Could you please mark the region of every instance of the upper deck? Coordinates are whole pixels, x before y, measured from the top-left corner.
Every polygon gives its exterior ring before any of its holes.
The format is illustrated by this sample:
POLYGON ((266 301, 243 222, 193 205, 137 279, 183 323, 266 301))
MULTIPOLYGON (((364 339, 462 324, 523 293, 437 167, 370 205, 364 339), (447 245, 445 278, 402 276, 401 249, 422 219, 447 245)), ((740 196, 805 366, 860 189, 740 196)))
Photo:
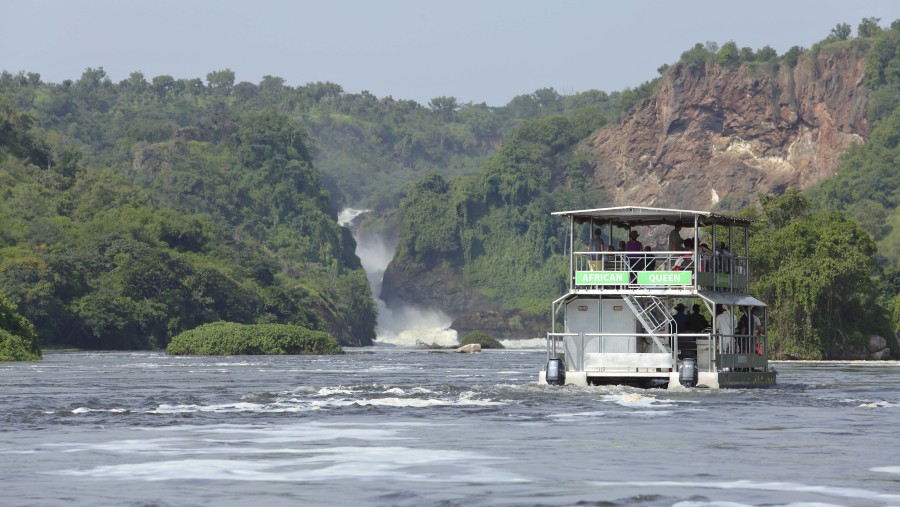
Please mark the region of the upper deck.
POLYGON ((674 295, 707 292, 723 292, 746 293, 749 287, 749 229, 753 220, 701 211, 640 207, 631 206, 556 212, 552 215, 568 218, 570 223, 570 262, 569 293, 649 292, 674 295), (635 250, 637 238, 657 238, 654 245, 649 240, 641 251, 635 250), (673 230, 683 240, 690 240, 676 250, 673 246, 673 230))

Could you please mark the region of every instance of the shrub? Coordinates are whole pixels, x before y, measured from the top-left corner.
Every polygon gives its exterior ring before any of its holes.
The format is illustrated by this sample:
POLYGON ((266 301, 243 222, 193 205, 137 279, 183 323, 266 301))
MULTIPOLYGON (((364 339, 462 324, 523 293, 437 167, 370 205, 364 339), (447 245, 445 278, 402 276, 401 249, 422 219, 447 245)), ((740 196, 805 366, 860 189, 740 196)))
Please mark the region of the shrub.
POLYGON ((41 359, 41 351, 33 325, 26 319, 17 313, 14 305, 4 295, 0 293, 0 361, 28 361, 41 359))
POLYGON ((209 323, 179 334, 172 338, 166 352, 171 355, 297 355, 342 354, 344 351, 333 337, 327 333, 308 329, 300 326, 277 324, 267 324, 247 325, 228 322, 209 323))
POLYGON ((34 351, 31 342, 19 336, 14 335, 0 328, 0 361, 31 361, 41 359, 41 354, 34 351))
POLYGON ((460 346, 477 343, 480 344, 483 349, 503 349, 504 347, 499 341, 486 334, 477 332, 468 334, 460 343, 460 346))

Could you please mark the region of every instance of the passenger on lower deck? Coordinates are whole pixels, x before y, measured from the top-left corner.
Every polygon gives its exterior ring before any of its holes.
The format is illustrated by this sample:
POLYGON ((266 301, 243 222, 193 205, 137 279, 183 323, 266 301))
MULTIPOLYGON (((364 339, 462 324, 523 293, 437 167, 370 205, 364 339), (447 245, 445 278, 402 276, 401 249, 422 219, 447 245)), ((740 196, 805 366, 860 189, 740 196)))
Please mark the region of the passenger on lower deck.
POLYGON ((672 317, 674 328, 673 332, 678 334, 677 339, 680 358, 697 358, 697 352, 696 337, 684 336, 682 335, 691 333, 689 316, 684 313, 685 309, 685 305, 679 302, 675 307, 675 313, 672 317))
POLYGON ((701 312, 701 308, 699 304, 694 304, 692 307, 692 312, 688 315, 689 319, 689 329, 694 333, 700 333, 704 331, 709 327, 709 323, 705 316, 701 312))
POLYGON ((720 341, 720 352, 729 354, 734 352, 734 331, 735 327, 732 312, 722 305, 717 305, 715 318, 716 332, 720 341))

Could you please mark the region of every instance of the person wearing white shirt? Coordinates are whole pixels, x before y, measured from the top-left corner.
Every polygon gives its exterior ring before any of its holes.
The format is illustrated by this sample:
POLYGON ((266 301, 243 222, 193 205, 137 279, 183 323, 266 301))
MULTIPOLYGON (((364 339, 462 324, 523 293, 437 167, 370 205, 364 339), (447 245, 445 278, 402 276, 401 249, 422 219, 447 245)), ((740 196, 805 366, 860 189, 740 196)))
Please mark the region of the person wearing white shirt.
POLYGON ((729 309, 722 305, 717 305, 715 320, 716 331, 720 336, 720 349, 722 353, 733 353, 734 349, 734 337, 733 337, 735 325, 733 314, 729 309))

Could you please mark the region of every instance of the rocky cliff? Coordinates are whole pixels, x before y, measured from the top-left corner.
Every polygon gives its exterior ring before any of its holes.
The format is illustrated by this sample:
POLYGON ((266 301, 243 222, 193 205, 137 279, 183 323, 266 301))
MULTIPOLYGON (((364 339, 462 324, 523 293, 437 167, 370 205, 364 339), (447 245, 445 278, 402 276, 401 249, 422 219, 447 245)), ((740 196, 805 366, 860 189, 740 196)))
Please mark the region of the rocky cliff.
POLYGON ((691 65, 676 64, 665 73, 655 94, 626 116, 621 124, 601 130, 579 147, 593 162, 595 184, 607 192, 612 205, 637 205, 699 209, 737 209, 755 200, 757 192, 782 192, 787 188, 804 188, 835 173, 842 152, 851 144, 862 142, 870 129, 866 118, 868 95, 862 85, 864 61, 858 49, 845 48, 807 52, 793 68, 766 63, 730 68, 710 62, 691 65))
MULTIPOLYGON (((852 144, 863 142, 868 134, 867 108, 869 95, 863 85, 863 57, 860 48, 847 46, 808 51, 792 66, 770 62, 730 67, 711 62, 674 65, 666 71, 653 95, 633 109, 622 121, 594 133, 575 147, 579 159, 588 161, 592 187, 602 190, 607 198, 595 206, 633 205, 701 209, 738 209, 756 200, 758 193, 780 193, 789 188, 803 188, 835 174, 842 153, 852 144)), ((437 306, 456 319, 452 326, 460 332, 483 331, 498 337, 543 336, 546 317, 504 309, 504 302, 466 281, 459 268, 438 260, 429 264, 396 257, 385 273, 383 297, 387 302, 402 300, 428 306, 437 306)), ((551 179, 558 183, 572 176, 561 172, 551 179)))

